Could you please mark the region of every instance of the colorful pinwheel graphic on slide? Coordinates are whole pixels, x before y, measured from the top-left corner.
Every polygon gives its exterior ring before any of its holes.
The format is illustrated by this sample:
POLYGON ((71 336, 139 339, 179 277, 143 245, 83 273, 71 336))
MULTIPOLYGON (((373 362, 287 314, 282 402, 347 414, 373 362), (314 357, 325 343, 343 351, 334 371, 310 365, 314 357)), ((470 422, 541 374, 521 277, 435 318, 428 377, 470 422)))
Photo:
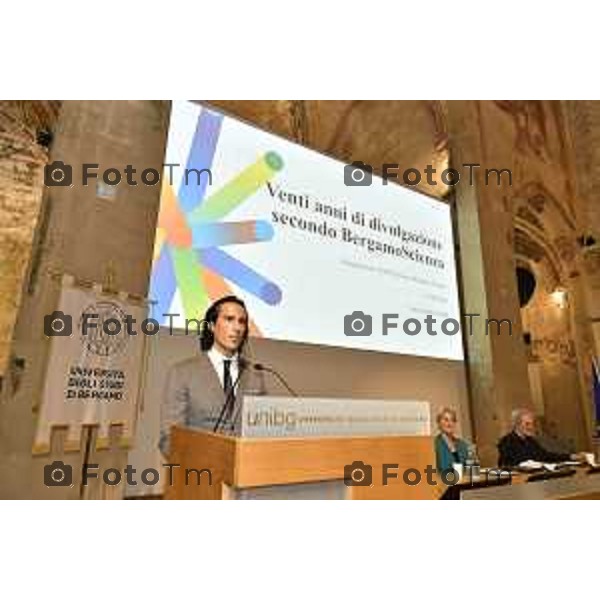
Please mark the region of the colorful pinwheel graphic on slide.
MULTIPOLYGON (((282 291, 276 284, 231 255, 224 249, 229 245, 267 242, 273 238, 274 232, 271 223, 265 220, 225 221, 223 219, 248 199, 283 167, 283 160, 274 152, 267 152, 206 198, 208 179, 207 173, 203 173, 199 180, 193 172, 189 175, 187 185, 184 177, 177 195, 165 176, 163 181, 150 290, 150 296, 156 303, 153 313, 159 317, 169 312, 175 294, 178 289, 186 319, 201 318, 209 304, 221 296, 233 293, 230 282, 269 305, 276 305, 281 301, 282 291)), ((203 108, 198 117, 196 129, 187 159, 186 169, 211 169, 224 116, 203 108)), ((261 335, 255 324, 251 322, 251 333, 261 335)))

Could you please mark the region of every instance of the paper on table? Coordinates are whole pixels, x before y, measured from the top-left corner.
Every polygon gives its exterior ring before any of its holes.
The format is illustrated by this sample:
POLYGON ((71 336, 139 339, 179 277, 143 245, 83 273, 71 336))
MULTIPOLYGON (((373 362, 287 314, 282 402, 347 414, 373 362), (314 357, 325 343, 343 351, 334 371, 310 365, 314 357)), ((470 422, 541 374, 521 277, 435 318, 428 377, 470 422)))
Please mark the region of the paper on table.
MULTIPOLYGON (((544 463, 532 460, 528 460, 520 463, 519 468, 526 470, 533 470, 544 469, 550 471, 554 471, 560 466, 556 463, 544 463)), ((561 463, 561 465, 565 465, 567 463, 561 463)), ((573 464, 578 464, 577 462, 573 464)))
POLYGON ((554 463, 544 463, 543 466, 543 468, 550 471, 554 471, 558 468, 558 464, 554 463))
POLYGON ((518 466, 523 469, 528 470, 540 469, 544 467, 544 464, 540 462, 532 460, 528 460, 521 462, 518 466))

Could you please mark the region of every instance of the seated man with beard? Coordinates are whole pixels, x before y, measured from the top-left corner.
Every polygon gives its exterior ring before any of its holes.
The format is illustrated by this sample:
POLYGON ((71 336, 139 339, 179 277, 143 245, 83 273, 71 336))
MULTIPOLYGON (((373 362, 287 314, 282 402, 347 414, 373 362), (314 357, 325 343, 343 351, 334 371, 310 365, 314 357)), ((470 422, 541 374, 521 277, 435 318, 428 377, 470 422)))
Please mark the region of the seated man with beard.
POLYGON ((504 467, 516 466, 523 462, 530 460, 545 463, 554 463, 572 460, 580 460, 582 455, 553 452, 546 449, 537 441, 536 436, 535 417, 532 411, 528 409, 515 409, 512 414, 513 430, 498 442, 499 458, 499 466, 504 467))

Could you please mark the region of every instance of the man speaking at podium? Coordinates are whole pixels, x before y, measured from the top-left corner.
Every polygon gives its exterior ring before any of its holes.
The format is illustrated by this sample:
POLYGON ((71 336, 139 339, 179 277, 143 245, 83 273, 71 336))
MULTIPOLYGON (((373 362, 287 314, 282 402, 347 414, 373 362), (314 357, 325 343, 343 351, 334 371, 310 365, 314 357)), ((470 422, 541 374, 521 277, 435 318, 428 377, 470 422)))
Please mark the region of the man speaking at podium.
POLYGON ((167 376, 167 382, 161 408, 160 450, 164 455, 168 454, 171 428, 175 424, 210 430, 231 429, 239 400, 245 392, 263 390, 264 386, 242 355, 248 336, 248 314, 244 302, 235 296, 225 296, 213 303, 206 312, 202 326, 200 338, 201 355, 173 365, 167 376))

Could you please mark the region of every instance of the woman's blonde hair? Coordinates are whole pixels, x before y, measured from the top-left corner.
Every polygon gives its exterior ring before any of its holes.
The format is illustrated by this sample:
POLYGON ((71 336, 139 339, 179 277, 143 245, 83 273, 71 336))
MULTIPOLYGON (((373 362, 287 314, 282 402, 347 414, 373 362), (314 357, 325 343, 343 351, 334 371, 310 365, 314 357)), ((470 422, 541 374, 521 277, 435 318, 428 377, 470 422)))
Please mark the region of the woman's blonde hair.
POLYGON ((457 411, 450 407, 442 407, 437 414, 436 421, 439 427, 439 425, 441 420, 444 415, 447 414, 451 416, 452 420, 456 423, 458 422, 457 411))

